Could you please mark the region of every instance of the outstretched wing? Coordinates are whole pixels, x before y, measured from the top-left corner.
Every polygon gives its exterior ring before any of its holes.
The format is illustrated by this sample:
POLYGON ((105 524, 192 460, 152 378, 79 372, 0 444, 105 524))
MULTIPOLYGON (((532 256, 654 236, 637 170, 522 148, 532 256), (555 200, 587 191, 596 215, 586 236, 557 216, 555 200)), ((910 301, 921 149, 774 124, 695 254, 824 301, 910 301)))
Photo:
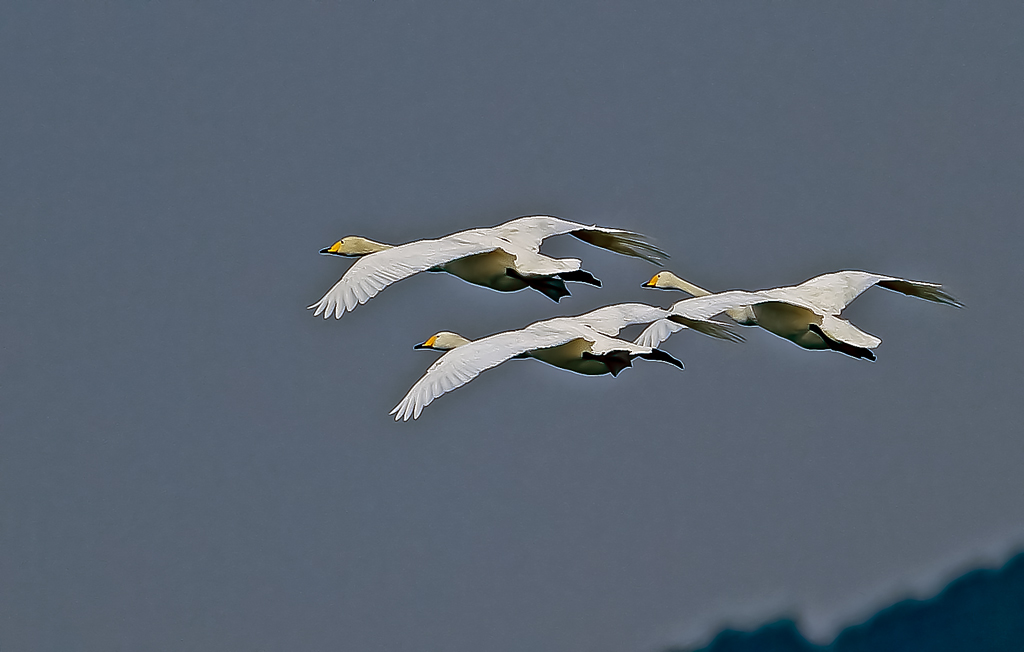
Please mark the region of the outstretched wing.
POLYGON ((669 258, 668 254, 656 246, 644 235, 629 231, 592 225, 586 225, 550 216, 528 216, 515 219, 497 226, 491 229, 496 233, 525 248, 538 252, 542 241, 549 237, 566 234, 570 234, 592 245, 621 254, 640 258, 655 264, 662 264, 669 258))
MULTIPOLYGON (((621 329, 629 325, 655 322, 667 319, 673 319, 679 322, 680 327, 670 331, 680 330, 683 326, 690 327, 708 336, 735 341, 742 341, 742 337, 735 333, 731 325, 698 316, 674 315, 668 310, 643 304, 633 303, 627 303, 607 306, 574 318, 577 322, 588 326, 605 335, 616 337, 621 329)), ((635 343, 640 344, 639 338, 635 343)))
POLYGON ((478 234, 469 235, 462 233, 435 240, 423 240, 409 243, 361 257, 321 299, 308 307, 326 319, 333 313, 336 318, 364 303, 389 285, 415 274, 466 256, 496 250, 500 245, 492 238, 482 237, 478 234))
POLYGON ((624 328, 631 325, 651 322, 668 317, 669 311, 658 307, 637 303, 624 303, 606 306, 573 318, 574 321, 587 326, 605 335, 614 337, 624 328))
POLYGON ((751 292, 735 290, 684 299, 675 303, 669 310, 673 315, 689 319, 707 319, 728 310, 770 301, 780 300, 770 296, 764 292, 751 292))
POLYGON ((673 334, 688 327, 678 323, 665 319, 659 319, 648 326, 634 341, 634 343, 643 346, 654 348, 658 346, 673 334))
MULTIPOLYGON (((732 330, 731 326, 709 319, 715 315, 727 311, 772 300, 767 294, 742 291, 728 291, 719 293, 685 299, 675 303, 670 309, 672 314, 667 318, 674 322, 712 336, 742 342, 744 338, 732 330)), ((666 337, 673 332, 662 328, 662 334, 666 337)))
POLYGON ((765 294, 740 291, 730 291, 685 299, 674 304, 669 310, 670 314, 666 319, 657 321, 648 326, 634 342, 655 348, 674 333, 688 327, 710 336, 733 341, 743 341, 744 338, 734 331, 731 326, 711 319, 714 316, 728 310, 773 300, 765 294))
POLYGON ((477 340, 450 350, 430 366, 425 374, 414 385, 402 400, 391 412, 397 420, 417 419, 423 409, 438 397, 467 383, 482 372, 518 355, 535 349, 556 346, 567 342, 579 336, 578 332, 543 327, 543 323, 533 325, 522 330, 505 332, 477 340))
POLYGON ((942 285, 938 284, 888 277, 879 281, 877 285, 886 289, 926 300, 959 308, 964 308, 963 304, 954 297, 942 289, 942 285))
POLYGON ((867 289, 875 285, 897 292, 934 302, 959 307, 963 307, 956 299, 944 291, 941 285, 932 283, 915 281, 854 270, 848 270, 821 275, 796 286, 762 291, 767 294, 772 294, 783 300, 797 299, 810 304, 821 314, 838 315, 846 306, 867 289))

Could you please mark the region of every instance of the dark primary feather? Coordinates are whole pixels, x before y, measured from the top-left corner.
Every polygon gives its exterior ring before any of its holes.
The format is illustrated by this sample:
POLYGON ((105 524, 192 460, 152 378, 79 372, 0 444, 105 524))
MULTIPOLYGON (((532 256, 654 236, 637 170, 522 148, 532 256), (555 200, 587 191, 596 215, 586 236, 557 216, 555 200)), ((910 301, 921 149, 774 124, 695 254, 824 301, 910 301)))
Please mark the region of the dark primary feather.
POLYGON ((669 315, 666 319, 683 325, 709 336, 738 343, 744 342, 745 338, 736 331, 734 326, 713 320, 692 319, 679 315, 669 315))
POLYGON ((951 295, 943 290, 941 285, 927 284, 901 280, 886 280, 876 283, 881 287, 897 292, 935 302, 963 309, 964 305, 951 295))
POLYGON ((670 256, 666 252, 657 247, 641 234, 618 230, 611 232, 580 229, 569 233, 577 238, 595 246, 625 255, 634 256, 658 265, 664 264, 670 256))

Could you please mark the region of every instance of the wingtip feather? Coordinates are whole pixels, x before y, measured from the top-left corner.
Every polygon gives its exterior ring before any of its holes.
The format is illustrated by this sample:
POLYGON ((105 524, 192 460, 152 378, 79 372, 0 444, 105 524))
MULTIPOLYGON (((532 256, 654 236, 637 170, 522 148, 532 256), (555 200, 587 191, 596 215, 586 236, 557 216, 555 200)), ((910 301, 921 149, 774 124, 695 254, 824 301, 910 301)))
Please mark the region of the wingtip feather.
POLYGON ((930 283, 897 279, 888 279, 878 282, 878 285, 884 288, 933 302, 959 308, 965 308, 964 304, 942 288, 941 284, 930 283))
POLYGON ((624 255, 636 257, 657 265, 663 265, 670 255, 655 245, 645 235, 625 230, 592 227, 588 229, 581 229, 570 233, 576 237, 592 245, 599 247, 624 255))
POLYGON ((669 315, 669 320, 685 326, 704 334, 715 338, 738 343, 745 342, 745 338, 735 330, 734 326, 713 320, 693 319, 678 315, 669 315))

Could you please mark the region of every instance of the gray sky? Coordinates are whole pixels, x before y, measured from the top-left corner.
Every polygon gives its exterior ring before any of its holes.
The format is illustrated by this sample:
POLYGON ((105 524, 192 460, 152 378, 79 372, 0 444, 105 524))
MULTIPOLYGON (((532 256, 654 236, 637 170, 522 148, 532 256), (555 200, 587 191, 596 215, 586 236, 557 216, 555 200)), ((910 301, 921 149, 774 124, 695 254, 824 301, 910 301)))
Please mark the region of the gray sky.
POLYGON ((0 11, 0 294, 0 586, 0 648, 7 650, 651 650, 748 611, 798 610, 813 622, 830 622, 991 547, 1013 546, 1024 522, 1020 245, 1024 240, 1024 92, 1019 3, 840 6, 836 4, 380 2, 266 4, 6 3, 0 11), (336 323, 305 312, 348 266, 316 252, 348 233, 398 243, 536 213, 645 231, 673 255, 670 270, 712 290, 784 286, 830 270, 855 268, 943 283, 969 307, 961 312, 874 289, 849 308, 848 317, 884 340, 875 363, 810 351, 750 328, 742 347, 681 333, 665 345, 688 369, 640 362, 617 378, 584 378, 535 363, 506 364, 432 404, 417 423, 394 424, 386 414, 435 357, 410 348, 441 328, 473 338, 618 301, 668 302, 683 296, 639 289, 658 268, 562 238, 545 251, 581 257, 605 288, 573 285, 574 296, 556 305, 537 293, 498 294, 435 274, 403 281, 336 323))

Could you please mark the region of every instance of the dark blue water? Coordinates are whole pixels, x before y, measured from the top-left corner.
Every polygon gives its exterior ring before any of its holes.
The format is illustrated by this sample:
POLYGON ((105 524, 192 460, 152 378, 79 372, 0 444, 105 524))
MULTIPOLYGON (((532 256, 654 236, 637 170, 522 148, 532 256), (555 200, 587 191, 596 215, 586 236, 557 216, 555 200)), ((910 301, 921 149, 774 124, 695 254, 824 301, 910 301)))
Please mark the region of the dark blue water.
MULTIPOLYGON (((830 645, 817 645, 806 641, 793 621, 781 620, 767 624, 750 633, 728 629, 718 634, 710 644, 694 652, 1024 652, 1024 552, 1010 559, 1001 569, 972 571, 956 579, 935 597, 927 600, 904 600, 882 610, 865 622, 844 629, 830 645)), ((681 647, 666 652, 684 652, 681 647)))

